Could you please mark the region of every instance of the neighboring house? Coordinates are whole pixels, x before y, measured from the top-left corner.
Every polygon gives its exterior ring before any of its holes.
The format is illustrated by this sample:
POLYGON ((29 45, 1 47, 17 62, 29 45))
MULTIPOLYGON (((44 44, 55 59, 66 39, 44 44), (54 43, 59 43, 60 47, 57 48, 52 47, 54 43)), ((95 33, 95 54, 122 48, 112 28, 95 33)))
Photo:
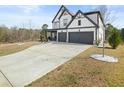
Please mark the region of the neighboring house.
POLYGON ((102 45, 104 37, 105 28, 103 20, 100 12, 98 11, 96 11, 84 13, 82 11, 78 10, 76 14, 71 13, 66 7, 62 5, 58 12, 52 21, 52 29, 49 29, 49 30, 51 33, 51 38, 52 36, 53 40, 55 40, 59 42, 63 42, 76 43, 93 44, 96 44, 96 42, 100 41, 101 46, 102 45))

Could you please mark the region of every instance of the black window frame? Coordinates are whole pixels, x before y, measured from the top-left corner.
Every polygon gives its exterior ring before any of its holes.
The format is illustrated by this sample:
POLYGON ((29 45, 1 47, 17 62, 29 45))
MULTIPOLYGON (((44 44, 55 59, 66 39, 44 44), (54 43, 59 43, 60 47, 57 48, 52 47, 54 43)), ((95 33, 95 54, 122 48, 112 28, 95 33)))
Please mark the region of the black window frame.
POLYGON ((78 26, 81 26, 81 20, 78 20, 78 26))

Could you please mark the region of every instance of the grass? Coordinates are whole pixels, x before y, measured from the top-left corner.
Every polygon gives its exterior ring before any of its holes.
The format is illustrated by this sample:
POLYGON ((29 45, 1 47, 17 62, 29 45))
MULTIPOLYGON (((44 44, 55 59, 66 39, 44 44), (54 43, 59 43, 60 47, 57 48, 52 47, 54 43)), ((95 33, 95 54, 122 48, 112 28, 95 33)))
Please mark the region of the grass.
POLYGON ((98 61, 91 58, 90 59, 90 55, 97 53, 102 53, 102 49, 101 48, 97 48, 93 47, 80 54, 69 61, 46 75, 39 79, 35 81, 28 85, 28 86, 37 87, 43 87, 47 86, 58 87, 74 87, 72 86, 79 87, 83 87, 81 86, 88 87, 97 86, 104 87, 109 86, 111 87, 124 86, 124 46, 120 46, 115 50, 110 48, 106 48, 105 50, 105 54, 107 55, 114 56, 119 58, 119 62, 117 63, 110 63, 98 61))
POLYGON ((34 45, 39 44, 39 42, 25 42, 23 43, 12 43, 4 44, 0 44, 0 56, 2 56, 14 53, 21 51, 34 45))

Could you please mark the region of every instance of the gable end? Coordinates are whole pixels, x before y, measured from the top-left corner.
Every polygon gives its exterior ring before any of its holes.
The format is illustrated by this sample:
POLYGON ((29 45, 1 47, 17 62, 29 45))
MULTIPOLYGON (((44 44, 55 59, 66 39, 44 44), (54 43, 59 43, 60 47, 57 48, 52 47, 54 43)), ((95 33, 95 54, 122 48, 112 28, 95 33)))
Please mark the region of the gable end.
POLYGON ((100 16, 100 20, 101 19, 104 26, 105 28, 105 24, 102 16, 100 12, 101 11, 95 11, 91 12, 83 13, 86 15, 94 14, 98 14, 100 16))
POLYGON ((79 10, 78 11, 69 23, 66 27, 67 29, 69 26, 79 13, 82 13, 80 14, 85 15, 83 16, 87 19, 93 24, 97 27, 98 27, 98 25, 86 15, 84 14, 79 10))
POLYGON ((64 11, 66 11, 72 16, 73 16, 69 11, 64 5, 62 5, 54 18, 53 17, 52 24, 56 18, 63 7, 64 9, 64 10, 60 16, 59 19, 61 17, 64 11))
POLYGON ((60 19, 65 12, 66 12, 70 15, 71 15, 72 18, 73 16, 69 11, 65 9, 61 14, 58 19, 60 19))
POLYGON ((62 5, 54 18, 53 17, 52 23, 53 23, 55 19, 63 7, 66 8, 62 5))

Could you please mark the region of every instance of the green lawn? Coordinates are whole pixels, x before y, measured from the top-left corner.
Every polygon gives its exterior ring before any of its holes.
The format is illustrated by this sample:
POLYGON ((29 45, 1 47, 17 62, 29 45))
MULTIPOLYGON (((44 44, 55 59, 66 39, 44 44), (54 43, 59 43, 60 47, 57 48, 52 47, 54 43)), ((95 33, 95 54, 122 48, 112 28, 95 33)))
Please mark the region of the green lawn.
POLYGON ((124 46, 119 46, 118 49, 115 50, 108 48, 105 49, 105 54, 117 57, 119 58, 119 62, 117 63, 108 63, 95 60, 91 58, 90 57, 91 54, 98 53, 102 53, 102 49, 93 47, 80 54, 69 61, 63 65, 59 67, 53 71, 49 73, 43 77, 35 81, 28 85, 29 86, 35 87, 46 86, 53 86, 60 87, 75 86, 80 87, 84 86, 85 87, 90 86, 88 87, 95 86, 124 86, 124 46))
POLYGON ((2 56, 14 53, 21 51, 34 45, 39 44, 39 42, 25 42, 23 43, 12 43, 4 44, 0 44, 0 56, 2 56))

